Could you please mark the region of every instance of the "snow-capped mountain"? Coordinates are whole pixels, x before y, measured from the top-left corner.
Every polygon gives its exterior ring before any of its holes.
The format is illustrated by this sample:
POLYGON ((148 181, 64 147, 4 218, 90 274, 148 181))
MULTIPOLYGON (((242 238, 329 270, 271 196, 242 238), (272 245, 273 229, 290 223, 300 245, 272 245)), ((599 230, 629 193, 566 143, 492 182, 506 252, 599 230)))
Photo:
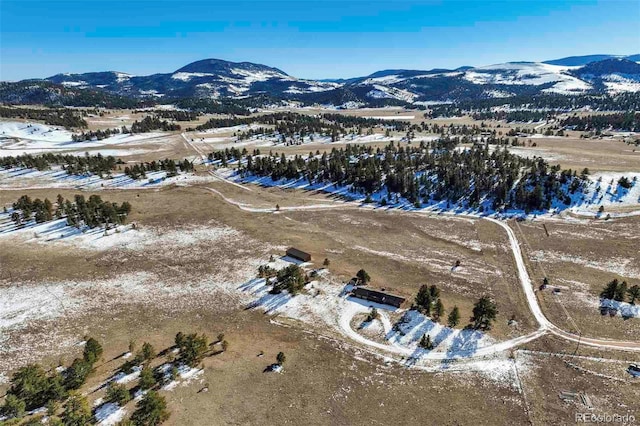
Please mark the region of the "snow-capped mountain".
POLYGON ((565 95, 575 95, 589 93, 612 93, 640 91, 640 64, 626 59, 606 59, 602 61, 590 63, 584 66, 567 66, 528 62, 516 62, 471 68, 467 67, 451 70, 437 70, 425 71, 405 70, 377 73, 350 82, 351 87, 367 88, 366 96, 377 98, 384 97, 410 101, 454 100, 499 97, 506 97, 523 94, 555 93, 565 95))
POLYGON ((248 62, 237 63, 216 59, 205 59, 187 65, 169 74, 155 74, 147 76, 133 76, 125 73, 111 72, 76 74, 59 74, 48 78, 47 80, 70 87, 103 89, 116 94, 131 96, 174 97, 208 97, 212 98, 245 96, 260 93, 267 93, 271 95, 302 94, 331 90, 339 86, 335 83, 306 80, 295 78, 276 68, 248 62))
POLYGON ((639 55, 620 57, 609 55, 593 55, 582 57, 573 57, 543 62, 516 62, 476 67, 465 66, 456 69, 410 70, 403 69, 379 71, 365 77, 319 81, 296 78, 277 68, 248 62, 232 62, 216 59, 207 59, 191 63, 171 73, 139 76, 114 71, 77 74, 59 74, 43 80, 27 80, 17 83, 4 83, 0 95, 0 102, 14 102, 21 99, 19 91, 38 82, 41 86, 38 98, 45 98, 49 91, 75 94, 74 90, 90 89, 95 92, 133 99, 163 100, 186 98, 242 98, 266 94, 270 98, 339 105, 346 103, 355 103, 372 105, 391 104, 418 104, 422 102, 471 100, 520 95, 556 94, 565 95, 640 92, 640 72, 639 55), (50 87, 43 84, 55 84, 50 87))

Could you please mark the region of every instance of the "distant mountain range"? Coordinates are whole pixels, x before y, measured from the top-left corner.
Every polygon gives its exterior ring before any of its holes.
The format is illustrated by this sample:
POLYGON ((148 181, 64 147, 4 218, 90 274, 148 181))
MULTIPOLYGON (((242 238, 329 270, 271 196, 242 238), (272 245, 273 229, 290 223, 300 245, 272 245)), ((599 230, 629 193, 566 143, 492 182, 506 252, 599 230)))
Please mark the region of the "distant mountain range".
POLYGON ((75 74, 58 74, 45 79, 0 84, 0 103, 41 103, 43 99, 54 103, 63 97, 86 95, 83 91, 97 92, 93 96, 110 96, 161 101, 190 98, 218 99, 225 98, 241 99, 260 95, 275 99, 337 105, 350 104, 378 105, 387 104, 416 104, 438 101, 453 101, 508 97, 519 95, 556 94, 567 95, 640 92, 640 56, 589 55, 564 58, 542 62, 515 62, 479 67, 464 66, 456 69, 410 70, 404 69, 379 71, 364 77, 334 80, 310 80, 293 77, 279 69, 249 62, 231 62, 218 59, 207 59, 191 63, 171 73, 138 76, 112 71, 75 74))

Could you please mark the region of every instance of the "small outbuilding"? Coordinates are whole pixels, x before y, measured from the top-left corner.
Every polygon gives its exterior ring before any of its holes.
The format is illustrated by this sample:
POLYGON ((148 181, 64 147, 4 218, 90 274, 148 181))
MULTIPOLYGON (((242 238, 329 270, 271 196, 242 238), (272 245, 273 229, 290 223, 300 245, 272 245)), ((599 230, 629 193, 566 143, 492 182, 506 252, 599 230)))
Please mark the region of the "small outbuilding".
POLYGON ((392 295, 381 291, 372 290, 360 287, 356 287, 352 292, 353 296, 361 299, 377 303, 389 305, 398 308, 404 303, 406 299, 399 296, 392 295))
POLYGON ((290 247, 292 248, 287 249, 286 254, 288 256, 301 261, 305 262, 309 262, 311 259, 311 255, 308 253, 303 251, 296 248, 290 247))

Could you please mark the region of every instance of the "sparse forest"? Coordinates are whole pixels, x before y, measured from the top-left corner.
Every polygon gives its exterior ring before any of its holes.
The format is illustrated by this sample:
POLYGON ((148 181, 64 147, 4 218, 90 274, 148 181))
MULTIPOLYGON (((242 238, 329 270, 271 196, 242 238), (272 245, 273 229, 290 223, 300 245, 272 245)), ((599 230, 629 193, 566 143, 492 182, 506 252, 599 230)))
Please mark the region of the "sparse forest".
POLYGON ((59 219, 66 218, 68 225, 79 228, 83 226, 93 228, 103 225, 114 225, 123 224, 131 210, 131 205, 126 201, 120 204, 104 201, 97 195, 92 195, 87 199, 82 195, 75 195, 73 200, 65 200, 61 195, 57 196, 55 211, 53 203, 47 199, 42 200, 38 198, 32 199, 27 195, 22 195, 13 205, 11 216, 12 221, 18 226, 23 226, 33 219, 37 223, 49 222, 55 218, 59 219))
MULTIPOLYGON (((530 212, 550 209, 556 199, 568 206, 571 201, 571 195, 579 191, 589 177, 570 170, 561 170, 559 166, 551 166, 541 158, 528 159, 510 153, 506 150, 489 150, 488 146, 477 146, 463 150, 454 150, 455 143, 445 140, 409 147, 402 147, 391 143, 384 148, 375 149, 369 146, 351 145, 327 153, 287 158, 283 154, 257 155, 245 155, 246 162, 239 167, 242 175, 268 176, 275 181, 282 179, 302 179, 312 184, 334 183, 338 186, 351 186, 353 191, 367 195, 384 194, 383 204, 396 203, 399 196, 418 206, 424 203, 443 201, 482 211, 487 207, 494 209, 513 208, 530 212)), ((238 160, 238 152, 230 155, 238 160)))

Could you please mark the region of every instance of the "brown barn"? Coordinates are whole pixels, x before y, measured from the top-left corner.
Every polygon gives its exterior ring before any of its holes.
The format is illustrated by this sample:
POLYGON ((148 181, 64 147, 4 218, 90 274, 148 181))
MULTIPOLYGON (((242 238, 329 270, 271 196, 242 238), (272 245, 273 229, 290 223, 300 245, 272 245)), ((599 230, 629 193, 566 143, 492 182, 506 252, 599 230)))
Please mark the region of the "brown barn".
POLYGON ((291 247, 291 248, 287 249, 286 254, 288 256, 299 260, 304 262, 308 262, 312 259, 310 254, 295 248, 291 247))
POLYGON ((379 291, 372 290, 360 287, 358 287, 352 291, 352 296, 369 301, 382 304, 390 305, 398 308, 404 303, 406 299, 399 296, 392 295, 379 291))

